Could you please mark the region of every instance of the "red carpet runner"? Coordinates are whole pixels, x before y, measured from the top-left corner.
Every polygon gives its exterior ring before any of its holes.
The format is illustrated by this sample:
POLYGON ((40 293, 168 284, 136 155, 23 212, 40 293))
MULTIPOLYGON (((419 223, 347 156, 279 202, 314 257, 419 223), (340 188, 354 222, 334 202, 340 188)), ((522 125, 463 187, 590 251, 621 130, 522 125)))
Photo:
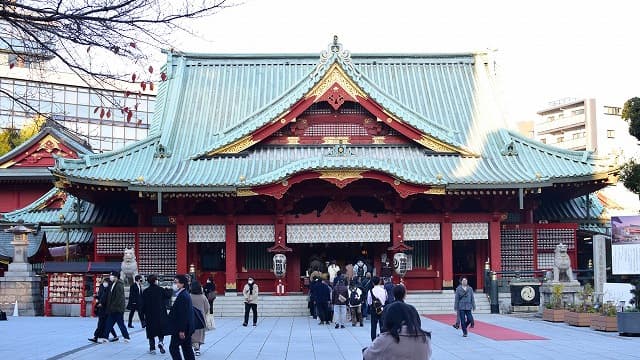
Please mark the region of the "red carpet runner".
MULTIPOLYGON (((506 328, 475 320, 475 328, 469 328, 469 333, 475 334, 495 340, 499 341, 518 340, 547 340, 546 338, 506 328)), ((423 315, 426 317, 433 320, 450 325, 454 324, 456 320, 456 314, 435 314, 433 315, 423 315)), ((452 331, 457 331, 461 333, 463 331, 451 328, 452 331)))

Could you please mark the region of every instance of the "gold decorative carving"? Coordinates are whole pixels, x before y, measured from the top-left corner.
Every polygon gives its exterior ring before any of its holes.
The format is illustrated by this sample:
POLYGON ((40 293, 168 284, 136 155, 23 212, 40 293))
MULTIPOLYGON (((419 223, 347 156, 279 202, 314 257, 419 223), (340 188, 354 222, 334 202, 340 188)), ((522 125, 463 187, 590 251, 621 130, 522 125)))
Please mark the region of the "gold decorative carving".
POLYGON ((236 288, 236 283, 234 282, 229 282, 225 283, 225 289, 230 290, 235 290, 236 288))
POLYGON ((46 135, 39 143, 39 147, 35 151, 44 150, 50 153, 55 149, 61 150, 60 146, 60 142, 57 139, 50 135, 46 135))
POLYGON ((429 189, 425 191, 424 190, 424 194, 437 195, 445 195, 446 193, 446 189, 443 187, 433 187, 429 189))
POLYGON ((452 288, 453 286, 453 280, 443 280, 443 287, 447 287, 452 288))
POLYGON ((291 145, 295 145, 299 144, 299 142, 300 138, 296 136, 289 136, 291 137, 287 137, 287 144, 291 145))
POLYGON ((258 142, 252 139, 251 134, 239 140, 215 150, 211 151, 206 155, 211 156, 218 154, 235 154, 248 148, 258 142))
POLYGON ((255 196, 258 195, 257 193, 253 191, 249 188, 240 188, 236 190, 236 196, 241 197, 251 196, 255 196))
POLYGON ((358 97, 367 98, 367 96, 363 90, 347 75, 338 63, 334 63, 327 71, 323 77, 309 92, 305 97, 306 98, 316 97, 316 99, 320 97, 325 93, 336 83, 340 86, 351 96, 355 99, 358 97))
POLYGON ((339 144, 350 144, 350 137, 348 136, 326 136, 322 138, 322 143, 325 144, 330 144, 334 145, 339 144))
POLYGON ((386 140, 385 136, 374 136, 372 137, 373 141, 373 144, 385 144, 385 140, 386 140))
POLYGON ((71 182, 65 178, 59 178, 58 180, 54 181, 54 186, 60 189, 63 189, 69 187, 71 184, 71 182))
POLYGON ((358 179, 362 178, 362 174, 365 170, 324 170, 318 171, 321 179, 336 179, 340 181, 356 178, 358 179))
POLYGON ((9 161, 8 161, 0 165, 0 169, 4 168, 8 168, 14 165, 16 162, 12 160, 11 160, 9 161))

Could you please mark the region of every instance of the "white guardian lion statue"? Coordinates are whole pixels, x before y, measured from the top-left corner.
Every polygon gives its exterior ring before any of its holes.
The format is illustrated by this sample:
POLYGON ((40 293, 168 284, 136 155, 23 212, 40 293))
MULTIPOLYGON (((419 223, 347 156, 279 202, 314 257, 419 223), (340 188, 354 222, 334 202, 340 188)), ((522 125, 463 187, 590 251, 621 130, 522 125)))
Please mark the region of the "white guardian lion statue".
POLYGON ((135 254, 134 248, 129 249, 125 247, 124 252, 123 260, 121 264, 121 274, 120 278, 127 284, 132 284, 134 278, 138 273, 138 267, 135 254))
POLYGON ((567 245, 560 243, 555 247, 553 267, 553 282, 556 283, 560 282, 561 274, 566 274, 567 280, 566 281, 570 282, 574 281, 570 258, 567 253, 567 245))

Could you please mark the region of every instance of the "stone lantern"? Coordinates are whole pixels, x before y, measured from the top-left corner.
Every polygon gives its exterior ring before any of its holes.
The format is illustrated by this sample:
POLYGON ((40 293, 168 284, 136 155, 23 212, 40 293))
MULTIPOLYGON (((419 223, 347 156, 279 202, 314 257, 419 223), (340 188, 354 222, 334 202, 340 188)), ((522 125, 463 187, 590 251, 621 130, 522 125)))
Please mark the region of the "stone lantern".
POLYGON ((8 270, 0 280, 0 297, 3 303, 11 302, 16 304, 20 314, 30 316, 40 315, 43 313, 44 303, 40 289, 41 278, 33 273, 31 266, 28 262, 28 234, 32 233, 35 231, 25 226, 21 220, 14 226, 4 231, 12 233, 14 237, 11 243, 14 247, 14 255, 12 263, 9 264, 8 270))
POLYGON ((27 235, 36 231, 25 226, 23 220, 19 220, 17 225, 11 227, 4 232, 9 232, 13 234, 13 240, 11 243, 14 247, 14 255, 12 263, 9 266, 8 272, 26 272, 30 274, 23 274, 26 276, 30 275, 31 269, 27 261, 29 240, 27 235))

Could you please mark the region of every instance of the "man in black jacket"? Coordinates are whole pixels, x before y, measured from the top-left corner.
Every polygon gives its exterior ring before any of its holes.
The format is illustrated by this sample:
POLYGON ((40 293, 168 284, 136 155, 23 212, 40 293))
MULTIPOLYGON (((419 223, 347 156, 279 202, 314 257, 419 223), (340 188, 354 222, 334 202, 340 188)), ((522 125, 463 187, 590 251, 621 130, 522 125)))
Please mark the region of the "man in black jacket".
POLYGON ((149 354, 155 354, 155 337, 158 337, 158 347, 163 355, 165 351, 163 342, 167 327, 168 320, 167 311, 165 304, 167 297, 170 301, 171 294, 167 294, 164 289, 157 285, 157 275, 150 275, 148 278, 149 286, 142 292, 142 305, 139 311, 144 317, 146 324, 146 334, 149 341, 149 354))
POLYGON ((170 311, 169 316, 171 327, 171 340, 169 349, 173 360, 181 360, 180 346, 185 360, 194 360, 195 358, 191 342, 191 337, 195 329, 194 322, 193 307, 190 295, 186 290, 189 281, 185 275, 175 275, 173 287, 176 292, 177 290, 176 298, 170 311))
POLYGON ((140 311, 141 304, 142 286, 142 275, 136 275, 133 283, 130 287, 128 303, 126 308, 129 310, 128 323, 128 328, 133 328, 132 321, 136 310, 142 324, 144 324, 144 318, 140 311))

